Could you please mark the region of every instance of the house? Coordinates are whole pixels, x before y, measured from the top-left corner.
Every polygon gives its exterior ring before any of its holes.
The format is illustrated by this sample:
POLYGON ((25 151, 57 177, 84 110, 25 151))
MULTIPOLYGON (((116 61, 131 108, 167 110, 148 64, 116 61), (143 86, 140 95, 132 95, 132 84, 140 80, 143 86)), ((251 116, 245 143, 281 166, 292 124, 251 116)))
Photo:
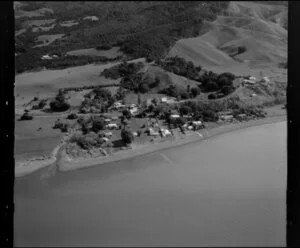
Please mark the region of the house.
POLYGON ((256 81, 256 77, 252 76, 251 75, 248 79, 252 81, 256 81))
POLYGON ((220 115, 220 119, 224 121, 232 121, 233 119, 233 115, 222 115, 221 117, 220 115))
POLYGON ((47 54, 48 55, 44 55, 40 58, 44 60, 49 60, 53 58, 47 54))
POLYGON ((136 114, 138 112, 138 108, 136 107, 132 107, 134 108, 130 108, 129 111, 132 115, 136 114))
POLYGON ((261 80, 262 83, 269 83, 270 81, 271 80, 267 77, 263 77, 261 80))
POLYGON ((253 97, 258 96, 254 93, 249 96, 253 97))
POLYGON ((149 128, 148 131, 150 136, 159 136, 159 134, 156 130, 155 132, 152 128, 149 128))
POLYGON ((170 118, 175 119, 180 118, 180 115, 176 114, 172 114, 171 113, 170 118))
POLYGON ((250 80, 244 79, 242 83, 243 84, 254 85, 256 82, 254 80, 250 80))
POLYGON ((106 142, 110 141, 109 140, 107 137, 103 137, 102 140, 106 142))
POLYGON ((168 99, 166 98, 168 97, 162 97, 161 100, 162 103, 166 103, 168 99))
POLYGON ((109 123, 111 124, 107 124, 106 127, 109 129, 117 129, 118 127, 119 126, 115 123, 109 123))
POLYGON ((230 110, 226 111, 224 111, 218 112, 219 117, 220 116, 225 115, 232 115, 232 111, 230 110))
POLYGON ((106 132, 105 131, 104 136, 108 138, 112 137, 113 133, 112 135, 112 132, 106 132))
POLYGON ((236 117, 236 119, 241 120, 239 121, 244 120, 248 117, 247 116, 246 114, 238 114, 236 117))
POLYGON ((111 122, 111 119, 108 118, 103 120, 107 123, 111 122))

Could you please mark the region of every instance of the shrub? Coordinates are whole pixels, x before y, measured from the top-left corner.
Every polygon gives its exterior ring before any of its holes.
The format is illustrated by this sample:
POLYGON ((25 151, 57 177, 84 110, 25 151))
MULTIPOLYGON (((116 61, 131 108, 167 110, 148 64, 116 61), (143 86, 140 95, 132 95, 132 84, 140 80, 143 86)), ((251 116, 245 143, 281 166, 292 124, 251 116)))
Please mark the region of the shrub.
POLYGON ((200 93, 200 89, 198 87, 194 87, 192 88, 191 89, 191 93, 192 97, 195 97, 199 95, 200 93))
POLYGON ((62 90, 60 90, 54 101, 50 102, 50 107, 52 111, 58 112, 62 112, 67 110, 71 107, 70 106, 66 101, 65 103, 65 98, 62 90))
POLYGON ((78 115, 76 113, 72 113, 68 115, 67 118, 68 119, 73 120, 78 118, 78 115))
POLYGON ((128 130, 123 129, 121 133, 122 140, 125 144, 129 144, 133 142, 134 138, 133 133, 128 130))
POLYGON ((186 92, 181 92, 180 95, 181 99, 188 99, 189 97, 188 93, 186 92))
POLYGON ((21 121, 26 120, 32 120, 33 118, 33 117, 31 114, 30 116, 28 112, 25 112, 20 118, 19 120, 21 121))
POLYGON ((105 129, 105 124, 106 126, 104 119, 102 118, 93 118, 92 121, 92 131, 96 132, 96 133, 100 131, 101 130, 105 129))
POLYGON ((221 93, 224 93, 222 94, 227 95, 233 92, 234 92, 235 88, 234 86, 225 86, 221 89, 221 93))
POLYGON ((128 119, 132 119, 130 118, 132 117, 130 111, 126 109, 122 111, 123 116, 128 119))
POLYGON ((217 99, 217 95, 214 93, 212 93, 208 95, 208 99, 212 100, 213 99, 217 99))
POLYGON ((139 86, 139 92, 144 93, 150 92, 149 91, 150 89, 148 84, 146 83, 141 83, 139 86))
POLYGON ((180 105, 179 111, 181 115, 186 115, 192 112, 192 108, 188 106, 184 105, 182 105, 181 107, 180 105))
POLYGON ((219 88, 217 83, 214 81, 211 80, 209 81, 205 84, 205 90, 208 91, 215 91, 219 89, 217 88, 219 88))

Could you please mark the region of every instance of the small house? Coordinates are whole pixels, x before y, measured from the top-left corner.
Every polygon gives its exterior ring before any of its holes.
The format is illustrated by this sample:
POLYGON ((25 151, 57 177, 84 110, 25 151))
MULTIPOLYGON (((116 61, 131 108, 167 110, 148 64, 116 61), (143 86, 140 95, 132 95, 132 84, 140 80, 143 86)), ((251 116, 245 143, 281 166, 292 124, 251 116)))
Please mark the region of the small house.
POLYGON ((180 115, 176 114, 172 114, 171 116, 170 114, 170 118, 175 119, 180 118, 180 115))
POLYGON ((118 127, 119 126, 115 123, 109 123, 111 124, 107 124, 106 127, 109 129, 117 129, 118 127))
POLYGON ((49 60, 53 58, 47 54, 48 55, 44 55, 40 58, 44 60, 49 60))
POLYGON ((112 135, 112 132, 106 132, 105 131, 104 136, 108 138, 112 137, 113 133, 112 135))
POLYGON ((224 121, 232 121, 233 119, 233 115, 222 115, 221 117, 220 115, 220 119, 224 121))
POLYGON ((251 75, 248 79, 252 81, 256 81, 257 80, 256 77, 252 76, 251 75))
POLYGON ((250 80, 244 79, 242 83, 248 85, 254 85, 256 82, 254 80, 250 80))
POLYGON ((271 80, 267 77, 263 77, 261 80, 262 83, 269 83, 270 81, 271 80))

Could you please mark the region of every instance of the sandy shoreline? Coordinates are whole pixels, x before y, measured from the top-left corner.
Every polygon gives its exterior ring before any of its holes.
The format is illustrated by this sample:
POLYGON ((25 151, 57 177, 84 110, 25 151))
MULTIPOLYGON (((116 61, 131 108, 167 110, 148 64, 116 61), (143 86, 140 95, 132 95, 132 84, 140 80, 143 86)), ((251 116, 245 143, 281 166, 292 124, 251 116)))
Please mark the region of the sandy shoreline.
POLYGON ((272 116, 264 119, 256 120, 245 122, 233 124, 225 125, 209 129, 205 129, 198 132, 202 134, 202 137, 195 133, 191 135, 188 135, 184 138, 172 141, 168 141, 152 144, 147 145, 143 145, 133 149, 121 151, 107 157, 103 157, 94 159, 88 159, 79 162, 71 161, 63 156, 61 158, 57 163, 59 172, 69 171, 88 167, 115 162, 153 153, 162 150, 177 146, 188 144, 196 142, 200 142, 213 137, 219 135, 242 129, 248 128, 256 126, 286 121, 286 116, 272 116))
POLYGON ((170 141, 166 141, 150 144, 140 145, 128 150, 119 151, 107 157, 105 157, 86 159, 78 162, 70 160, 66 155, 63 148, 58 157, 60 149, 64 143, 63 139, 61 142, 53 151, 51 157, 46 159, 37 158, 27 161, 16 162, 15 171, 15 177, 19 177, 27 175, 39 169, 56 163, 58 170, 62 172, 66 171, 70 171, 93 166, 115 162, 157 152, 157 151, 167 149, 173 147, 192 143, 196 142, 200 142, 213 137, 219 135, 242 129, 248 128, 260 125, 268 124, 285 121, 286 119, 286 115, 282 115, 278 116, 273 116, 262 119, 239 123, 223 125, 208 129, 204 129, 199 131, 202 137, 196 133, 192 133, 188 134, 182 138, 170 141))

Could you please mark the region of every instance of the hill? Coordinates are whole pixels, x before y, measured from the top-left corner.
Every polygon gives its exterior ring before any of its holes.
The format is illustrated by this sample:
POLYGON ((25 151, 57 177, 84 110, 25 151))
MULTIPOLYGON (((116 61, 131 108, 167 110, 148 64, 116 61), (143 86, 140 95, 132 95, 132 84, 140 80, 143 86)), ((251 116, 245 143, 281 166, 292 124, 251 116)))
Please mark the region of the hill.
POLYGON ((206 32, 194 38, 184 39, 177 41, 167 56, 177 56, 182 57, 195 63, 210 68, 217 66, 225 66, 229 67, 240 66, 239 64, 245 64, 245 66, 254 67, 262 65, 268 65, 277 66, 279 63, 287 60, 287 32, 286 28, 287 14, 287 10, 286 6, 265 4, 250 2, 231 2, 223 15, 219 15, 215 21, 209 25, 206 32))

